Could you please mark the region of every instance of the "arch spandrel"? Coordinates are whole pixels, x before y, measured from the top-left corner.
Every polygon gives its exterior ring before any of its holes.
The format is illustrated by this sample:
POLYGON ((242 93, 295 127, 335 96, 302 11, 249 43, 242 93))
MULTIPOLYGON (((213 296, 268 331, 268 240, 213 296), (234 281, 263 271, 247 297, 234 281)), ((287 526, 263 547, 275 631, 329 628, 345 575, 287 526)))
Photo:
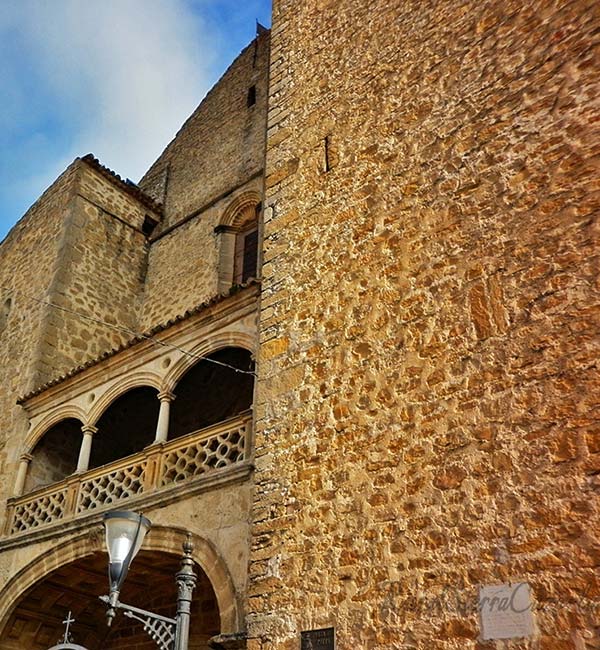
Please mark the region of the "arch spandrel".
POLYGON ((63 404, 47 413, 38 421, 28 433, 23 444, 22 453, 30 453, 49 429, 62 420, 70 418, 77 419, 84 425, 94 425, 111 403, 133 388, 147 386, 155 389, 160 393, 163 383, 161 377, 155 373, 146 371, 147 372, 137 372, 127 375, 107 388, 95 401, 88 412, 76 404, 69 403, 63 404))
POLYGON ((88 423, 86 413, 79 406, 71 404, 63 404, 45 415, 40 421, 35 424, 27 435, 23 444, 22 453, 31 453, 49 429, 63 420, 70 419, 75 419, 81 422, 82 426, 88 423))
POLYGON ((130 390, 136 388, 147 387, 152 388, 160 392, 162 388, 163 383, 160 376, 152 372, 144 371, 146 372, 137 372, 124 376, 118 381, 114 383, 108 388, 96 399, 87 416, 87 422, 92 425, 96 424, 103 414, 110 406, 115 401, 130 390))

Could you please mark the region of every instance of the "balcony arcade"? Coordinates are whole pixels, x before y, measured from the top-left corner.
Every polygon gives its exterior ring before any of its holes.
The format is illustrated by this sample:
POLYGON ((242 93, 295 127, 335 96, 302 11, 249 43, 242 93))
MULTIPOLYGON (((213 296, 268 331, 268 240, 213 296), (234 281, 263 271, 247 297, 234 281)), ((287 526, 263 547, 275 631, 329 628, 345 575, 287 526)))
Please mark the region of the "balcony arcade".
POLYGON ((91 510, 108 506, 132 497, 163 489, 181 482, 195 479, 212 470, 222 469, 246 459, 254 381, 253 376, 254 363, 250 351, 241 348, 227 347, 216 351, 199 360, 173 379, 173 391, 161 391, 149 386, 136 386, 115 397, 94 420, 83 423, 70 416, 52 425, 39 439, 32 450, 23 455, 16 490, 16 497, 11 504, 10 534, 20 533, 91 510))

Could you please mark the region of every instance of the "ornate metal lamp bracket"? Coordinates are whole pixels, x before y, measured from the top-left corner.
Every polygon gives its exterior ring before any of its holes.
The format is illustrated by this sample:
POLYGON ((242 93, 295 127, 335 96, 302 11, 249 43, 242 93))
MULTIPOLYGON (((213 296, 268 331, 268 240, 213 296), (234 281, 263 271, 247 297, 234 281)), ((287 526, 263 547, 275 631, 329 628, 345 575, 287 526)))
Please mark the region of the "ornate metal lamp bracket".
MULTIPOLYGON (((111 606, 123 610, 125 616, 137 620, 143 624, 144 630, 156 643, 160 650, 173 650, 174 646, 177 623, 175 619, 164 617, 142 609, 122 603, 118 602, 111 606)), ((101 600, 110 607, 111 603, 109 596, 99 596, 101 600)))
MULTIPOLYGON (((99 596, 100 600, 107 605, 107 617, 109 627, 118 609, 123 610, 125 616, 137 620, 143 624, 143 629, 157 645, 160 650, 188 650, 191 604, 193 591, 196 585, 197 579, 194 569, 192 536, 189 532, 183 546, 183 555, 180 569, 176 576, 176 581, 178 593, 176 618, 168 618, 143 609, 122 603, 118 599, 121 580, 111 584, 111 590, 110 595, 99 596)), ((130 513, 115 513, 111 518, 131 519, 130 513)), ((127 565, 131 559, 127 558, 127 565)))

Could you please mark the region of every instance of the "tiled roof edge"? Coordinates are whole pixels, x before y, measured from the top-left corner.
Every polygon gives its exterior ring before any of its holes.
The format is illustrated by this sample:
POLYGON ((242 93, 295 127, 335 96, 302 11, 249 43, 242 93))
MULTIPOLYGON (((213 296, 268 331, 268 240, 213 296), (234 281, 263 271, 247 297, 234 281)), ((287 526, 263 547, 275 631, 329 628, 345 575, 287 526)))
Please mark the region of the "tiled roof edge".
POLYGON ((104 177, 119 188, 139 201, 139 202, 159 215, 163 215, 163 208, 162 204, 156 201, 148 195, 136 184, 131 181, 125 181, 115 172, 100 163, 100 162, 91 152, 80 159, 98 172, 104 177))

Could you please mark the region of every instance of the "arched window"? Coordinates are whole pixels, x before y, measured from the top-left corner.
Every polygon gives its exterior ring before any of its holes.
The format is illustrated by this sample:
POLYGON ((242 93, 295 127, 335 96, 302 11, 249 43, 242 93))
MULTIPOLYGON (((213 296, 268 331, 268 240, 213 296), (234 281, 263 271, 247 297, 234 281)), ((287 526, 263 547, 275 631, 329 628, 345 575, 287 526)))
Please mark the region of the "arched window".
POLYGON ((260 203, 255 208, 255 213, 254 218, 242 225, 236 235, 236 243, 234 263, 234 284, 240 284, 256 277, 257 273, 258 239, 258 221, 257 217, 260 209, 260 203))
POLYGON ((180 380, 174 390, 176 397, 172 407, 169 435, 170 439, 185 435, 223 421, 242 413, 251 407, 253 398, 254 380, 254 363, 250 352, 241 348, 224 348, 211 354, 205 359, 192 366, 180 380), (236 372, 237 369, 245 372, 236 372))
POLYGON ((232 285, 241 284, 258 276, 259 233, 258 226, 261 205, 259 195, 253 192, 248 192, 236 198, 226 210, 220 224, 214 229, 219 238, 219 247, 220 253, 218 285, 221 293, 228 292, 232 285))
POLYGON ((104 412, 95 426, 99 429, 94 435, 90 464, 90 469, 104 465, 142 450, 146 446, 151 444, 154 440, 158 416, 159 402, 156 389, 145 386, 131 389, 112 402, 104 412))

